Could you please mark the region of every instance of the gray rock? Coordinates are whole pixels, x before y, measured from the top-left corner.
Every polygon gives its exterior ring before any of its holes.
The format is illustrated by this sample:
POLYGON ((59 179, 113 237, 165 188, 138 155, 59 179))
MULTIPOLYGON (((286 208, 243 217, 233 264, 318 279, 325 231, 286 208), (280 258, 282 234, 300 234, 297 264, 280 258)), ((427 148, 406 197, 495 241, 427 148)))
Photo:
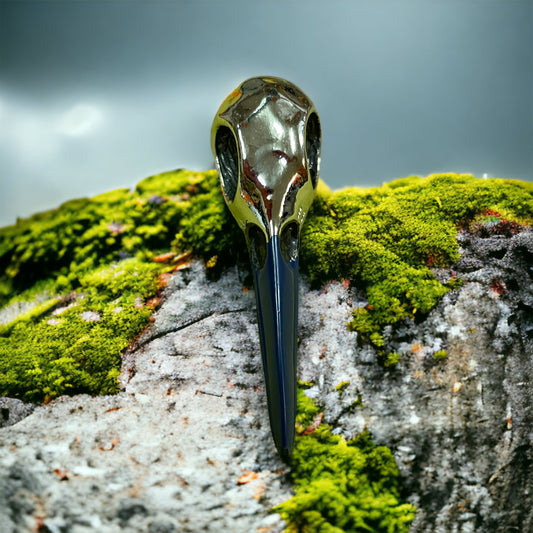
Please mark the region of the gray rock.
POLYGON ((10 426, 15 424, 33 412, 35 405, 25 403, 17 399, 4 397, 0 397, 0 428, 10 426))
POLYGON ((32 301, 16 301, 0 309, 0 325, 7 324, 23 314, 30 311, 50 298, 51 296, 47 291, 36 295, 32 301))
MULTIPOLYGON (((278 459, 270 434, 260 359, 253 291, 243 291, 238 270, 229 271, 217 282, 207 281, 202 264, 194 262, 190 270, 178 272, 167 287, 164 303, 155 316, 155 322, 123 360, 122 392, 114 397, 65 397, 35 409, 33 413, 0 433, 0 532, 31 531, 39 522, 50 531, 65 533, 116 532, 282 531, 283 521, 269 509, 292 496, 285 465, 278 459), (239 484, 239 476, 253 470, 258 476, 252 482, 239 484)), ((533 532, 533 413, 532 276, 533 234, 528 230, 512 237, 459 235, 463 255, 456 271, 467 282, 460 290, 448 293, 425 320, 401 323, 386 330, 387 349, 401 353, 400 363, 390 370, 381 367, 375 350, 358 342, 357 334, 346 329, 353 308, 364 295, 339 283, 330 283, 318 292, 301 283, 299 379, 315 383, 306 393, 323 406, 325 420, 348 439, 367 427, 378 442, 392 447, 402 474, 406 497, 419 507, 412 533, 533 532), (437 362, 432 354, 444 348, 448 357, 437 362), (341 394, 335 387, 348 382, 341 394)))
POLYGON ((156 314, 156 321, 136 348, 124 358, 123 392, 113 397, 63 397, 45 406, 37 407, 34 413, 13 426, 0 430, 0 484, 7 492, 0 506, 0 532, 29 531, 41 522, 49 529, 63 532, 170 531, 281 531, 284 523, 279 516, 270 514, 271 507, 289 498, 292 490, 286 479, 287 468, 280 460, 271 441, 262 378, 253 292, 244 293, 236 271, 229 272, 217 283, 207 282, 202 265, 196 262, 189 272, 182 272, 169 284, 166 302, 156 314), (20 488, 20 481, 1 472, 10 472, 21 463, 40 485, 26 483, 20 488), (258 477, 248 483, 239 484, 239 477, 253 470, 258 477))

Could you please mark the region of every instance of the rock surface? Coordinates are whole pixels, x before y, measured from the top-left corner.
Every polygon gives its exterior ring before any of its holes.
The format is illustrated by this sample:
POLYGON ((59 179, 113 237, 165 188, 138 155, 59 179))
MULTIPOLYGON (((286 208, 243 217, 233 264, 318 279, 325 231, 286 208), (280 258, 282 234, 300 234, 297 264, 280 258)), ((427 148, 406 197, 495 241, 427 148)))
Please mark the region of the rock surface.
POLYGON ((42 524, 50 531, 73 532, 99 531, 103 533, 121 531, 165 532, 180 531, 281 531, 281 517, 269 513, 270 508, 290 497, 290 487, 285 480, 287 468, 278 458, 270 439, 261 372, 253 293, 244 293, 235 272, 230 272, 217 283, 207 282, 202 265, 196 262, 191 269, 176 276, 167 289, 168 299, 155 317, 154 325, 139 342, 139 348, 125 357, 123 379, 124 391, 116 396, 93 398, 87 396, 63 397, 47 406, 38 407, 32 415, 0 432, 0 502, 0 528, 1 532, 30 531, 42 524), (239 477, 251 471, 258 475, 250 483, 239 483, 239 477))
POLYGON ((15 424, 33 412, 35 406, 31 404, 25 403, 20 400, 12 398, 0 397, 0 427, 10 426, 15 424))
POLYGON ((353 343, 344 343, 321 358, 304 358, 300 374, 302 379, 316 381, 320 384, 309 391, 326 404, 325 418, 349 438, 366 426, 374 435, 377 442, 392 446, 403 476, 408 498, 419 510, 410 531, 428 533, 533 531, 533 232, 525 231, 510 238, 499 236, 483 238, 467 233, 459 234, 462 258, 457 267, 457 274, 467 282, 461 290, 448 293, 423 323, 407 323, 389 332, 388 345, 403 356, 394 370, 384 371, 377 363, 375 353, 364 347, 351 352, 353 343), (332 386, 345 379, 351 381, 340 403, 331 392, 332 386), (365 405, 356 413, 342 411, 343 403, 347 409, 358 393, 365 405), (439 362, 433 355, 445 348, 447 356, 439 362))
MULTIPOLYGON (((202 264, 194 262, 189 270, 178 272, 166 288, 166 298, 152 325, 124 359, 121 394, 110 397, 63 397, 23 418, 0 430, 0 532, 48 531, 65 533, 114 532, 281 531, 285 524, 269 509, 292 496, 286 466, 278 459, 270 435, 261 368, 253 292, 244 291, 238 269, 227 271, 218 282, 207 281, 202 264), (248 471, 258 474, 250 483, 238 483, 248 471)), ((367 427, 379 443, 392 447, 402 472, 406 497, 419 508, 412 533, 533 532, 533 292, 532 288, 533 232, 523 231, 517 235, 484 237, 471 233, 459 234, 462 256, 456 273, 467 282, 461 289, 448 293, 427 318, 398 325, 386 332, 386 345, 401 355, 398 365, 384 370, 374 349, 358 342, 357 334, 347 330, 346 323, 363 295, 341 283, 330 283, 319 291, 310 290, 304 282, 301 287, 300 317, 299 378, 315 384, 306 392, 324 407, 324 419, 348 439, 367 427), (433 355, 444 350, 447 355, 438 361, 433 355), (335 387, 344 382, 343 393, 335 387)))

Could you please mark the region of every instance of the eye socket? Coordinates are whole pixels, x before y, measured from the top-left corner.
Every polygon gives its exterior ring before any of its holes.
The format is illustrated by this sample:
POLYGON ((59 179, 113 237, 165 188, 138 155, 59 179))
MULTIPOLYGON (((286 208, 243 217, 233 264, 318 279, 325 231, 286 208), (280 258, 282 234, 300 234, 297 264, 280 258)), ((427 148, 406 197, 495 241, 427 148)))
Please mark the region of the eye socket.
POLYGON ((258 226, 251 224, 247 230, 249 250, 252 264, 255 268, 259 270, 263 268, 265 263, 267 254, 266 241, 264 233, 258 226))
POLYGON ((286 262, 295 261, 298 256, 299 234, 299 225, 294 221, 284 226, 280 234, 280 245, 281 253, 286 262))
POLYGON ((229 201, 233 201, 237 190, 237 185, 239 173, 238 154, 238 150, 235 138, 231 130, 225 126, 220 126, 216 133, 215 144, 217 162, 221 176, 222 187, 225 195, 229 201))
POLYGON ((306 150, 309 173, 312 181, 313 187, 316 188, 318 181, 318 175, 320 163, 321 135, 321 128, 319 119, 317 114, 313 112, 308 118, 306 126, 306 150))

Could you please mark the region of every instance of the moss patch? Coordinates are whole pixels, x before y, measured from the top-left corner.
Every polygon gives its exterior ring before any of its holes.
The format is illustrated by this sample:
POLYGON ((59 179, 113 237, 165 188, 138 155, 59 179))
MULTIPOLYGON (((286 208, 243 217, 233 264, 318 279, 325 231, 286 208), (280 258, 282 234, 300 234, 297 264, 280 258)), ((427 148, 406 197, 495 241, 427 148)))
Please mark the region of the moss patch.
POLYGON ((111 266, 102 267, 80 278, 78 291, 69 294, 62 302, 59 298, 54 298, 40 305, 11 322, 0 327, 0 392, 4 395, 21 398, 27 401, 43 402, 62 394, 90 393, 95 394, 108 394, 117 392, 121 353, 146 324, 153 310, 145 303, 147 298, 157 290, 157 278, 155 274, 161 269, 160 265, 145 263, 132 258, 111 266))
POLYGON ((336 386, 335 386, 334 390, 338 392, 340 399, 344 394, 344 393, 350 384, 350 382, 348 381, 343 381, 336 386))
POLYGON ((382 327, 403 319, 416 318, 427 313, 448 290, 460 287, 461 281, 450 275, 450 283, 443 284, 435 278, 431 267, 449 268, 460 259, 456 237, 459 229, 477 227, 488 220, 494 233, 503 223, 506 231, 517 231, 521 224, 531 224, 533 217, 533 183, 495 179, 480 180, 470 175, 444 174, 425 178, 413 177, 401 179, 377 188, 365 189, 351 188, 333 192, 322 186, 302 232, 301 259, 302 268, 316 284, 332 279, 351 279, 357 287, 366 289, 368 304, 355 310, 348 326, 379 349, 383 346, 382 327), (493 219, 501 216, 498 226, 493 219))
POLYGON ((181 253, 187 250, 206 260, 215 257, 217 268, 222 268, 244 254, 241 234, 226 211, 215 170, 201 173, 180 170, 150 177, 142 181, 135 190, 119 189, 88 199, 72 200, 53 210, 37 214, 14 225, 0 229, 0 307, 18 301, 33 301, 37 296, 48 295, 45 301, 8 324, 0 325, 0 394, 32 401, 44 401, 62 394, 88 393, 103 394, 117 392, 121 353, 147 324, 153 309, 145 303, 159 288, 158 275, 171 267, 152 261, 171 249, 181 253))
POLYGON ((161 251, 166 251, 171 245, 180 250, 189 249, 206 260, 217 254, 220 266, 236 261, 231 255, 242 248, 241 236, 226 210, 215 170, 201 173, 179 170, 149 177, 138 184, 135 190, 119 189, 91 198, 79 199, 67 202, 55 209, 20 220, 14 225, 0 229, 0 307, 37 282, 53 277, 58 279, 59 287, 51 283, 48 289, 61 291, 78 288, 80 277, 95 267, 125 258, 135 257, 141 260, 149 260, 161 251))
POLYGON ((442 349, 437 351, 433 354, 433 357, 435 361, 441 361, 447 358, 448 355, 446 351, 442 349))
MULTIPOLYGON (((386 447, 376 445, 367 431, 350 441, 331 433, 331 428, 323 423, 310 433, 297 436, 292 463, 291 475, 295 486, 295 496, 274 509, 288 522, 287 533, 340 533, 345 532, 406 533, 414 517, 415 508, 401 499, 400 493, 399 472, 391 451, 386 447)), ((302 427, 312 427, 320 409, 299 389, 297 424, 302 427)))
POLYGON ((385 357, 383 364, 385 368, 389 368, 394 367, 399 363, 400 359, 400 355, 396 352, 391 352, 393 353, 388 353, 385 357))

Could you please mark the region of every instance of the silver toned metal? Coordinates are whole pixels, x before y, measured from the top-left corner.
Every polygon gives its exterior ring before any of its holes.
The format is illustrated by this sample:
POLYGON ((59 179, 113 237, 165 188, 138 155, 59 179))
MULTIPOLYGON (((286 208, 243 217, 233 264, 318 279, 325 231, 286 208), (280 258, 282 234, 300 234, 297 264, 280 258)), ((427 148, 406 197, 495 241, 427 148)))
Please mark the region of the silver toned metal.
POLYGON ((318 178, 320 159, 320 125, 317 113, 310 99, 293 84, 280 78, 265 77, 248 79, 225 99, 218 111, 212 127, 212 148, 215 155, 227 204, 243 230, 251 223, 256 224, 264 231, 267 241, 273 234, 279 234, 282 226, 294 220, 301 225, 312 201, 318 178))
POLYGON ((321 140, 320 120, 312 101, 297 87, 284 79, 273 77, 259 77, 246 80, 224 100, 215 117, 212 128, 211 141, 226 203, 245 235, 250 254, 256 292, 259 329, 272 433, 279 452, 285 459, 291 455, 294 440, 294 426, 296 411, 296 338, 298 299, 298 249, 300 229, 314 197, 319 175, 321 140))

